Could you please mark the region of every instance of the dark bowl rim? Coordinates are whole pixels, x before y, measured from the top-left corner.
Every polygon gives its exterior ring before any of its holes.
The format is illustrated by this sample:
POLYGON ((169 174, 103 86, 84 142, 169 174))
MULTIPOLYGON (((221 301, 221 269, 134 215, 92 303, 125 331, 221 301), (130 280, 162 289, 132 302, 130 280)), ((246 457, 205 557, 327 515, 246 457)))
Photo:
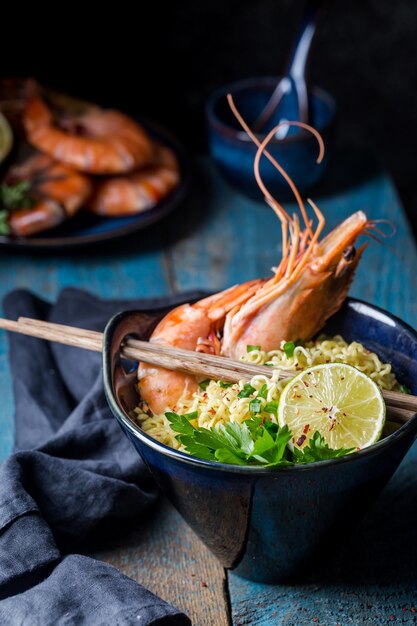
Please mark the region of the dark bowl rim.
MULTIPOLYGON (((127 428, 132 435, 137 438, 148 447, 180 463, 202 469, 230 473, 238 475, 265 476, 275 476, 282 473, 301 472, 306 472, 325 467, 331 467, 345 463, 353 462, 358 459, 371 456, 407 435, 415 426, 417 418, 417 411, 406 424, 402 424, 400 428, 371 446, 343 457, 306 464, 295 465, 286 467, 268 469, 261 466, 243 466, 227 464, 197 458, 163 444, 150 437, 121 410, 115 398, 112 387, 111 372, 111 343, 114 332, 122 320, 138 312, 133 310, 127 310, 117 314, 110 319, 104 331, 103 350, 103 378, 105 394, 111 411, 122 427, 127 428)), ((345 302, 349 305, 364 305, 369 308, 388 317, 410 333, 415 339, 417 344, 417 331, 401 319, 382 308, 357 298, 348 297, 345 302)))
MULTIPOLYGON (((265 86, 276 85, 281 77, 265 76, 259 77, 251 77, 232 82, 220 87, 213 92, 206 103, 205 111, 207 120, 210 126, 214 128, 220 134, 226 136, 228 140, 233 142, 242 147, 253 147, 253 143, 246 135, 244 131, 237 130, 233 128, 219 119, 215 112, 215 107, 221 97, 225 98, 229 92, 233 94, 236 91, 257 83, 265 86)), ((336 111, 336 102, 332 95, 327 91, 316 85, 312 85, 311 90, 316 95, 330 107, 332 115, 329 120, 319 128, 317 130, 321 133, 325 132, 334 122, 336 111)), ((275 144, 281 146, 285 144, 299 142, 306 139, 306 133, 303 132, 297 135, 290 135, 280 140, 272 139, 268 145, 275 144)), ((261 140, 266 136, 262 134, 255 134, 261 140)))

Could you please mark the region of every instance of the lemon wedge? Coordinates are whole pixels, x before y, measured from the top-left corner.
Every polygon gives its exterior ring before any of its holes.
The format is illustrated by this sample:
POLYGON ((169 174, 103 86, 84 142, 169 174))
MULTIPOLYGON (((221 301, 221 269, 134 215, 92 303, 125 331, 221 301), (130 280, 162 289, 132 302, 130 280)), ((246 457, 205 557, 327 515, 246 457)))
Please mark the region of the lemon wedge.
POLYGON ((331 448, 351 448, 358 450, 374 444, 381 436, 385 421, 386 411, 385 403, 380 389, 372 379, 353 366, 341 363, 327 363, 305 369, 288 383, 281 394, 277 418, 281 427, 287 424, 293 435, 292 444, 301 449, 308 443, 314 432, 318 431, 331 448))

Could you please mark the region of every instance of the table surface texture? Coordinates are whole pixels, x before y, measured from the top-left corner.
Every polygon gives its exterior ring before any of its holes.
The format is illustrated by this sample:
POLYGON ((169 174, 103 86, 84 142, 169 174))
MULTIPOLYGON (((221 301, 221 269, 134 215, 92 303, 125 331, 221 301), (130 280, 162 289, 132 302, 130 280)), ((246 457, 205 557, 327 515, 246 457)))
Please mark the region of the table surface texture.
MULTIPOLYGON (((189 614, 195 626, 251 625, 262 626, 299 626, 319 624, 324 626, 417 624, 417 481, 416 474, 417 450, 414 446, 382 494, 352 536, 342 540, 334 559, 318 564, 314 571, 293 584, 269 585, 249 582, 225 571, 170 505, 163 498, 146 521, 135 523, 130 530, 116 537, 96 554, 189 614)), ((166 295, 194 288, 216 290, 253 278, 267 275, 280 259, 280 223, 267 205, 250 200, 228 187, 208 161, 202 158, 195 163, 193 187, 185 204, 164 220, 131 238, 104 247, 44 256, 0 251, 0 297, 16 288, 27 288, 52 302, 63 286, 78 286, 108 299, 166 295)), ((379 244, 371 240, 358 269, 350 294, 387 309, 412 325, 417 326, 417 255, 410 228, 392 183, 367 154, 340 152, 333 164, 326 183, 312 195, 327 219, 326 228, 331 228, 356 210, 364 210, 370 219, 388 220, 395 228, 395 235, 379 244)), ((0 461, 11 452, 13 441, 13 403, 6 338, 3 332, 0 336, 0 461)), ((292 211, 296 206, 290 202, 284 205, 292 211)))

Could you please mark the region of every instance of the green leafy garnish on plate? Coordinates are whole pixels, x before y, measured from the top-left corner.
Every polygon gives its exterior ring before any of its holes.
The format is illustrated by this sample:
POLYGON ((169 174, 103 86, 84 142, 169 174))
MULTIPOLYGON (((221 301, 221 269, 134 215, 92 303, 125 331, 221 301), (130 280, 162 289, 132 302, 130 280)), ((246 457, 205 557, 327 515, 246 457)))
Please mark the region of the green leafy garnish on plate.
POLYGON ((20 181, 15 184, 10 185, 5 183, 0 185, 0 235, 9 235, 11 231, 8 221, 9 216, 12 211, 19 209, 25 209, 34 207, 35 202, 30 193, 30 185, 28 181, 20 181))

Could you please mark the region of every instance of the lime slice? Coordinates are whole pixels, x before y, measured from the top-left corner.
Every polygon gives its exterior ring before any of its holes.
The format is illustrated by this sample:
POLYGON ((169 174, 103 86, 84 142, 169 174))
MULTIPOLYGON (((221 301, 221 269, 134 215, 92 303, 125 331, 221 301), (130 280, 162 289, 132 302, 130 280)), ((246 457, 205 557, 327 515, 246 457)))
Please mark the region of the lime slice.
POLYGON ((11 129, 9 124, 6 118, 0 113, 0 163, 6 158, 10 151, 12 146, 13 141, 13 137, 11 129))
POLYGON ((281 394, 278 413, 278 421, 281 426, 287 425, 293 434, 293 445, 301 449, 306 445, 317 430, 331 448, 347 448, 362 449, 374 443, 380 438, 385 421, 386 406, 380 390, 373 380, 353 366, 341 363, 327 363, 305 369, 288 383, 281 394))

